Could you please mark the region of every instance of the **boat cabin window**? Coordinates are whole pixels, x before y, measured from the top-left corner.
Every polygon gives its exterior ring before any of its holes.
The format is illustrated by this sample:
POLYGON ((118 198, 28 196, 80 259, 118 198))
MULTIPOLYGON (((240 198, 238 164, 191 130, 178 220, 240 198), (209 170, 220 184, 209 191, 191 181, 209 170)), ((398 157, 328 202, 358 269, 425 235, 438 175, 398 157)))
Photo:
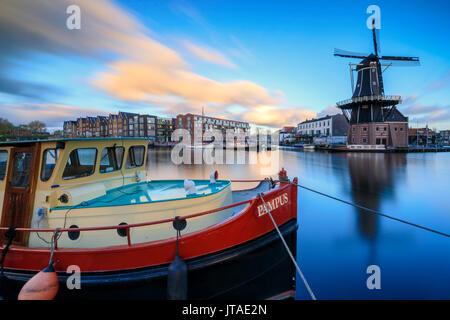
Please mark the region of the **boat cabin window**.
POLYGON ((63 174, 63 179, 67 180, 72 179, 89 176, 94 173, 97 155, 97 148, 83 148, 73 150, 70 154, 65 168, 63 174))
POLYGON ((18 152, 14 154, 13 165, 12 175, 11 180, 11 184, 10 182, 11 187, 21 188, 25 188, 29 186, 30 181, 30 177, 32 169, 32 159, 33 157, 32 152, 18 152))
POLYGON ((8 157, 8 151, 6 150, 0 150, 0 180, 2 180, 5 178, 6 174, 7 165, 8 157))
POLYGON ((60 153, 59 149, 46 149, 43 154, 41 173, 41 180, 45 182, 49 180, 52 174, 58 158, 60 153))
POLYGON ((100 173, 106 173, 115 171, 120 170, 122 166, 122 162, 124 154, 124 148, 122 147, 108 147, 103 149, 101 156, 100 165, 100 173))
POLYGON ((143 146, 133 146, 129 149, 126 166, 126 169, 139 167, 143 165, 144 161, 145 147, 143 146))

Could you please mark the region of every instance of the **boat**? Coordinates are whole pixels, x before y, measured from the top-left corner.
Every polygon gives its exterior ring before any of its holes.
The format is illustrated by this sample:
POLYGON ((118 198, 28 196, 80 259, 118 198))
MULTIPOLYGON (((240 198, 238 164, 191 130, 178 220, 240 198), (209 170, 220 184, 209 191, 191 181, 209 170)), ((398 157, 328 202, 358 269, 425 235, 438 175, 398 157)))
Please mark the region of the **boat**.
POLYGON ((303 150, 306 151, 314 151, 316 147, 314 146, 316 145, 303 145, 303 150))
MULTIPOLYGON (((283 168, 277 183, 267 179, 260 181, 256 187, 242 190, 232 190, 230 180, 219 180, 217 172, 212 173, 209 180, 150 180, 146 169, 148 140, 139 138, 67 138, 50 140, 12 141, 0 143, 0 194, 2 250, 3 259, 0 274, 0 297, 11 299, 24 298, 24 289, 37 282, 40 275, 55 274, 56 284, 46 286, 58 288, 51 298, 68 299, 257 299, 292 296, 295 289, 295 270, 278 234, 278 229, 295 257, 297 221, 297 178, 290 181, 283 168), (74 276, 74 270, 78 270, 79 289, 67 285, 74 276)), ((33 289, 27 292, 35 293, 41 291, 33 289)))

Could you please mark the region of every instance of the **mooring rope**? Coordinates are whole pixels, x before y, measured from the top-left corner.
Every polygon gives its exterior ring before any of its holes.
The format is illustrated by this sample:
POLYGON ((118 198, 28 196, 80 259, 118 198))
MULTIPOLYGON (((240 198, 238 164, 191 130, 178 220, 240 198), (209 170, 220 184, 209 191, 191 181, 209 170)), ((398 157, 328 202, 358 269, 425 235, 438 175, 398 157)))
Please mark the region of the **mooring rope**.
POLYGON ((304 284, 312 299, 313 300, 317 300, 308 283, 306 279, 300 269, 287 244, 278 227, 275 221, 272 216, 270 211, 267 206, 261 194, 259 192, 259 196, 262 201, 266 211, 271 219, 274 226, 288 253, 292 261, 296 268, 304 283, 304 284))
POLYGON ((321 192, 301 185, 290 182, 291 184, 304 189, 315 193, 329 198, 346 204, 363 210, 369 213, 385 217, 396 221, 416 227, 424 230, 448 237, 450 237, 450 235, 443 232, 419 225, 402 219, 396 218, 380 212, 360 205, 341 199, 321 192))

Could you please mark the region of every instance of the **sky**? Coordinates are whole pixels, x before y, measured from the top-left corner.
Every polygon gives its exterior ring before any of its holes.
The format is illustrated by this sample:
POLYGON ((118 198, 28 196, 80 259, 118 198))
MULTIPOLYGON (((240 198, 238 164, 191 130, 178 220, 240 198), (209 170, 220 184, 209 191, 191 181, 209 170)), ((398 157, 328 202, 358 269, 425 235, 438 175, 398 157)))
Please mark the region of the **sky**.
POLYGON ((2 0, 0 11, 0 117, 9 119, 15 125, 41 119, 51 129, 61 128, 64 121, 86 116, 104 115, 125 111, 169 117, 188 112, 201 114, 203 107, 206 115, 247 121, 254 125, 276 128, 286 125, 294 125, 306 119, 341 112, 335 106, 336 102, 352 97, 348 63, 357 61, 332 56, 335 48, 364 53, 373 53, 372 35, 365 23, 371 14, 366 11, 371 4, 381 8, 380 46, 382 55, 419 56, 422 65, 414 67, 393 66, 383 74, 386 94, 403 95, 403 104, 398 107, 409 118, 411 127, 428 125, 439 130, 450 129, 450 79, 449 2, 431 0, 343 1, 241 1, 132 0, 128 1, 98 0, 2 0), (72 12, 66 13, 67 7, 76 4, 80 9, 80 29, 67 29, 67 21, 72 12))

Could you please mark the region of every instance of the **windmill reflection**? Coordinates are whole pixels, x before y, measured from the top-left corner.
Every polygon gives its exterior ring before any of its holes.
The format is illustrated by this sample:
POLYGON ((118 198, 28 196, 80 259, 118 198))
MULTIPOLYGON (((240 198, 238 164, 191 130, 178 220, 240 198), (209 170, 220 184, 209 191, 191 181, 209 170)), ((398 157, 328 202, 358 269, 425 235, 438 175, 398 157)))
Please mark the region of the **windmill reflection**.
MULTIPOLYGON (((381 202, 395 196, 395 185, 396 179, 403 177, 407 160, 405 154, 365 153, 347 153, 347 159, 351 183, 351 191, 354 203, 367 207, 374 210, 380 211, 381 202)), ((357 224, 360 234, 365 238, 369 240, 374 240, 377 235, 379 227, 379 217, 364 210, 360 209, 356 209, 358 213, 357 224)))

